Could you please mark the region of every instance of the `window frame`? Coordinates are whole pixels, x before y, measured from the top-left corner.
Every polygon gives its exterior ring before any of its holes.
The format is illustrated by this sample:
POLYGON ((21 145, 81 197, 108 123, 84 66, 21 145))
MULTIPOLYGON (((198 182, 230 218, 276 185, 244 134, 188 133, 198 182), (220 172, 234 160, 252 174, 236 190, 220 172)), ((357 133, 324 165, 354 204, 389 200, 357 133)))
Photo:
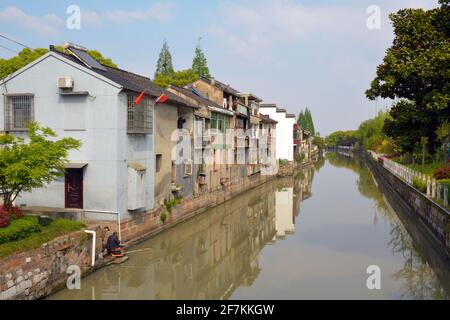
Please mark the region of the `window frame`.
POLYGON ((14 108, 13 103, 14 98, 25 98, 29 99, 30 103, 28 109, 29 107, 29 117, 28 115, 29 120, 27 124, 31 123, 35 121, 35 95, 31 93, 18 93, 14 94, 4 94, 4 125, 5 131, 18 132, 27 131, 26 124, 21 127, 16 127, 15 124, 14 108))
POLYGON ((126 97, 127 101, 127 133, 132 134, 149 135, 153 134, 153 119, 154 113, 152 100, 149 97, 145 96, 142 98, 141 103, 137 106, 134 105, 134 102, 137 97, 137 95, 133 93, 127 93, 126 97), (137 112, 138 108, 144 108, 142 113, 137 112), (140 116, 142 120, 136 118, 140 116))
POLYGON ((184 177, 188 177, 193 175, 193 161, 189 159, 184 161, 184 168, 183 166, 184 177), (186 169, 189 168, 189 170, 186 169))

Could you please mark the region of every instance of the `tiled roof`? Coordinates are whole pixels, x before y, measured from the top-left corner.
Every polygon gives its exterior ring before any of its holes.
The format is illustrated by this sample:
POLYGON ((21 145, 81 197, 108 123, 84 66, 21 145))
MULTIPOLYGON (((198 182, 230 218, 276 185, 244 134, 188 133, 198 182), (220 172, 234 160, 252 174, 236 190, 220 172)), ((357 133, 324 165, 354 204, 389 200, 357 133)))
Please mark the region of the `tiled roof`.
POLYGON ((274 124, 278 123, 277 121, 269 117, 268 115, 260 114, 259 117, 263 122, 270 123, 276 123, 274 124))
POLYGON ((241 93, 237 90, 233 88, 229 85, 223 83, 217 80, 213 80, 202 77, 201 79, 204 81, 208 82, 209 84, 213 85, 227 93, 230 94, 237 96, 240 96, 241 93))
POLYGON ((183 94, 188 97, 193 99, 197 101, 198 103, 203 104, 207 106, 211 106, 219 108, 221 108, 223 107, 214 102, 210 100, 200 96, 194 93, 191 89, 187 88, 184 88, 176 86, 171 85, 170 88, 175 90, 183 94))
MULTIPOLYGON (((93 68, 91 70, 107 78, 120 85, 125 89, 139 93, 144 92, 148 95, 154 97, 158 97, 162 94, 168 96, 170 102, 189 107, 195 107, 194 105, 184 99, 153 83, 149 78, 117 68, 106 66, 104 66, 104 70, 93 68)), ((83 66, 86 66, 81 61, 74 56, 55 51, 54 52, 70 60, 83 66)))

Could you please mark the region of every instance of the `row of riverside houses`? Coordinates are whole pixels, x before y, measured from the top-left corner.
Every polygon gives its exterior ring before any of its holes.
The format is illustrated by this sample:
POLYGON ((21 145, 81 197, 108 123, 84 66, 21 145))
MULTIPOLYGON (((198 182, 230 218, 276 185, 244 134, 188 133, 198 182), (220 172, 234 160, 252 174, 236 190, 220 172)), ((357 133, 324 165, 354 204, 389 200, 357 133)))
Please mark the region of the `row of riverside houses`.
POLYGON ((228 183, 259 174, 266 168, 276 165, 276 159, 293 160, 295 150, 293 133, 295 117, 272 105, 261 105, 262 100, 253 94, 242 93, 214 79, 201 79, 183 88, 172 86, 164 89, 152 83, 150 79, 127 71, 102 65, 88 56, 84 48, 71 44, 66 44, 64 54, 58 51, 52 46, 47 54, 0 81, 0 91, 4 97, 0 102, 0 132, 7 132, 22 136, 26 135, 26 124, 33 121, 53 129, 58 136, 69 136, 83 141, 81 149, 70 153, 65 175, 43 188, 22 194, 15 202, 19 205, 49 208, 120 212, 124 217, 161 206, 165 201, 177 196, 189 197, 214 190, 228 183), (243 130, 243 135, 221 137, 219 132, 243 130), (168 99, 165 104, 155 104, 156 97, 166 95, 168 99), (138 106, 134 101, 143 91, 145 95, 138 106), (265 159, 261 159, 261 149, 266 155, 265 159), (185 149, 186 142, 191 149, 185 149))

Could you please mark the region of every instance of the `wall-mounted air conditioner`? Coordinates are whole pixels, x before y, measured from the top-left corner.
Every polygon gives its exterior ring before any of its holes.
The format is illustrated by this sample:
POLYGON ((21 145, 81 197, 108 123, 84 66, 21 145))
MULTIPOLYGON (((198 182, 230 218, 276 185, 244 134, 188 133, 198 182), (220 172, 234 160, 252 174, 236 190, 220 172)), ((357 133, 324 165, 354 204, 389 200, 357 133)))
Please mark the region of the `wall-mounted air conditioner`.
POLYGON ((59 89, 73 89, 74 83, 73 84, 73 79, 69 76, 65 76, 67 77, 58 77, 57 80, 57 85, 59 89))

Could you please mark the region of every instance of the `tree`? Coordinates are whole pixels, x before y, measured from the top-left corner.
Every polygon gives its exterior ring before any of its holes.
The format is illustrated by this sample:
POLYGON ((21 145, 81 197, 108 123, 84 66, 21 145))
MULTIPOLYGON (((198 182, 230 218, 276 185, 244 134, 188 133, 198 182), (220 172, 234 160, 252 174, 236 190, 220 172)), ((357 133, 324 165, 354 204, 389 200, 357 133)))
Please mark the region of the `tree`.
POLYGON ((160 74, 155 78, 153 82, 158 85, 162 87, 166 88, 170 85, 178 86, 179 87, 183 87, 189 84, 198 80, 199 76, 191 69, 186 69, 188 70, 175 71, 171 77, 161 74, 160 74))
POLYGON ((164 40, 162 48, 160 52, 155 73, 155 80, 159 75, 163 75, 169 77, 170 77, 174 74, 174 70, 173 66, 171 53, 170 53, 168 44, 166 40, 164 40))
POLYGON ((87 53, 98 62, 103 65, 115 68, 117 68, 117 65, 111 60, 113 59, 103 57, 103 56, 99 51, 95 50, 87 50, 87 53))
POLYGON ((348 130, 350 131, 337 131, 332 133, 328 136, 325 138, 325 142, 328 147, 345 146, 351 146, 358 142, 358 138, 356 136, 356 132, 352 130, 348 130))
POLYGON ((26 48, 21 51, 15 56, 9 59, 0 59, 0 79, 5 77, 14 72, 18 70, 37 59, 48 52, 48 50, 43 48, 33 49, 26 48))
MULTIPOLYGON (((39 58, 48 52, 48 50, 44 48, 38 48, 33 50, 28 48, 24 48, 18 55, 13 57, 9 59, 0 59, 0 79, 1 79, 18 70, 30 63, 39 58)), ((103 57, 101 53, 95 50, 88 50, 87 53, 101 64, 112 67, 118 67, 111 59, 103 57)), ((54 48, 60 52, 65 52, 65 48, 58 46, 54 48)))
POLYGON ((198 75, 201 77, 207 78, 207 79, 211 78, 210 72, 208 67, 207 64, 207 59, 200 45, 200 39, 199 42, 195 50, 195 54, 193 60, 192 66, 192 70, 198 75))
POLYGON ((304 129, 310 131, 313 136, 315 135, 315 129, 312 117, 311 112, 307 107, 304 111, 302 110, 299 115, 297 119, 297 124, 301 126, 304 129))
POLYGON ((429 137, 428 149, 431 153, 436 147, 436 130, 439 120, 438 114, 439 112, 425 108, 418 108, 414 102, 402 100, 393 105, 389 113, 388 117, 386 117, 383 128, 383 133, 393 140, 396 150, 401 153, 410 153, 419 152, 421 137, 429 137))
POLYGON ((410 131, 426 131, 429 139, 428 149, 433 151, 436 145, 436 131, 450 116, 450 39, 450 9, 448 0, 440 0, 440 7, 431 10, 415 9, 404 9, 389 16, 393 24, 395 36, 393 44, 387 51, 382 64, 377 69, 376 77, 372 82, 370 87, 366 92, 366 96, 372 100, 379 98, 404 99, 393 106, 390 116, 393 118, 386 122, 385 131, 396 143, 400 142, 400 150, 409 151, 420 145, 420 138, 423 134, 418 134, 410 131), (427 128, 418 127, 426 124, 427 128), (394 117, 400 116, 401 120, 394 117), (411 143, 410 147, 405 143, 411 143))
POLYGON ((50 128, 42 127, 35 123, 31 123, 28 127, 28 137, 27 141, 21 137, 15 137, 10 134, 0 135, 0 191, 4 196, 4 207, 11 207, 12 203, 21 192, 29 192, 35 188, 40 188, 49 183, 59 176, 63 174, 65 164, 70 150, 75 150, 80 148, 81 142, 73 138, 66 137, 55 141, 56 135, 50 128))

